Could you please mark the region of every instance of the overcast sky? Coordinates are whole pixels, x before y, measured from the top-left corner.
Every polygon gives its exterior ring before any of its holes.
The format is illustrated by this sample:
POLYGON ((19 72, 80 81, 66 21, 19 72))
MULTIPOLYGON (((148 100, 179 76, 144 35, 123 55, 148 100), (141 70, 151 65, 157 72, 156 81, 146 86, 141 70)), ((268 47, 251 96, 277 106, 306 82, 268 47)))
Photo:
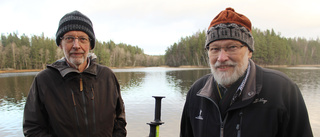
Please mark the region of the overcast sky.
POLYGON ((164 54, 166 49, 170 46, 179 41, 181 37, 191 36, 198 31, 206 30, 213 18, 221 11, 228 7, 234 8, 236 12, 243 14, 251 20, 253 27, 263 30, 274 29, 277 33, 280 32, 282 37, 301 37, 309 39, 316 39, 320 37, 320 0, 79 0, 75 1, 69 0, 0 0, 0 11, 1 15, 0 26, 0 33, 5 35, 11 33, 16 32, 20 35, 25 34, 29 36, 35 35, 40 36, 43 32, 45 37, 54 38, 58 27, 59 20, 67 13, 77 10, 83 13, 91 19, 97 39, 102 42, 112 40, 116 43, 124 43, 142 48, 146 54, 153 55, 157 55, 164 54))

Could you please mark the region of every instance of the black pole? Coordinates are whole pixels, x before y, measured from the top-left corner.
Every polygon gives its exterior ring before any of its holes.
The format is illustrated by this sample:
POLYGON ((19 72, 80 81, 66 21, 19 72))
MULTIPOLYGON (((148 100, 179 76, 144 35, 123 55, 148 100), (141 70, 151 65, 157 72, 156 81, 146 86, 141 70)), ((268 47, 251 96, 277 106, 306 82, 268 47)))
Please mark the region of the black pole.
POLYGON ((154 121, 159 122, 161 122, 161 102, 162 98, 166 98, 163 96, 152 96, 154 97, 156 102, 155 103, 155 117, 154 121))
POLYGON ((150 125, 150 130, 149 137, 156 137, 157 133, 157 131, 156 127, 165 123, 161 121, 161 99, 166 97, 162 96, 151 96, 155 98, 155 116, 154 121, 153 121, 149 123, 146 123, 150 125))
POLYGON ((150 130, 149 137, 156 137, 156 126, 158 126, 154 123, 146 123, 150 125, 150 130))

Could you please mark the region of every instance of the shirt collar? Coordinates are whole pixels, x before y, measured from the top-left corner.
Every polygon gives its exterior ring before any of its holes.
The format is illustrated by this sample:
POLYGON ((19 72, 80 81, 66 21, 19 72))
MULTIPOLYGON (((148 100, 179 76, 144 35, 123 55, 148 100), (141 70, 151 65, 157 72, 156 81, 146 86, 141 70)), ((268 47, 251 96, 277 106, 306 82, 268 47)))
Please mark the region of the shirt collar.
POLYGON ((246 75, 241 84, 238 88, 238 90, 242 91, 247 81, 247 79, 249 75, 251 67, 250 63, 248 63, 248 66, 246 75))

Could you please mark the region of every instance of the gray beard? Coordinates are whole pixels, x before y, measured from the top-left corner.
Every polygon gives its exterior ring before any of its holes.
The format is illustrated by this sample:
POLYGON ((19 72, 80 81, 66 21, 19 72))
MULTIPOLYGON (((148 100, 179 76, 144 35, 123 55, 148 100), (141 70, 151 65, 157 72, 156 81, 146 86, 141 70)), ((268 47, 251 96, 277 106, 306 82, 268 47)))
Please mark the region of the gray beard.
POLYGON ((218 84, 222 85, 226 87, 231 85, 235 82, 241 77, 243 76, 248 66, 249 60, 248 58, 248 54, 245 54, 245 55, 243 58, 242 62, 238 63, 236 63, 230 60, 226 62, 222 63, 221 62, 217 62, 213 65, 210 63, 211 72, 213 75, 218 84), (234 71, 232 72, 218 72, 216 69, 217 66, 222 65, 226 65, 226 64, 230 65, 234 65, 235 67, 234 71))

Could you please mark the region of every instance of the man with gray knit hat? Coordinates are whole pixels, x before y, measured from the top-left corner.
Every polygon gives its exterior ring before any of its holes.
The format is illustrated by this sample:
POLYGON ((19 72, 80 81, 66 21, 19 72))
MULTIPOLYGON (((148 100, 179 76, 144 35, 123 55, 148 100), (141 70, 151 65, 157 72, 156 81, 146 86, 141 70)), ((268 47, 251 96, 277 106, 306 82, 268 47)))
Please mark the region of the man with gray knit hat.
POLYGON ((74 11, 63 16, 60 21, 56 36, 56 44, 64 53, 65 57, 47 66, 47 68, 36 75, 27 98, 24 111, 23 124, 23 131, 25 136, 31 137, 35 136, 62 137, 76 137, 80 136, 91 137, 126 137, 126 122, 125 117, 124 104, 121 96, 120 87, 116 77, 112 70, 105 66, 100 65, 95 62, 96 55, 88 52, 95 47, 95 36, 92 23, 90 19, 78 11, 74 11))
POLYGON ((205 47, 209 58, 209 62, 212 73, 204 76, 195 82, 190 89, 187 95, 181 120, 180 136, 183 137, 313 137, 309 121, 307 109, 300 91, 297 85, 284 74, 278 71, 273 70, 260 67, 251 60, 252 54, 254 51, 254 41, 251 30, 251 21, 245 16, 236 12, 231 8, 226 8, 226 10, 221 11, 211 22, 208 29, 205 47))

